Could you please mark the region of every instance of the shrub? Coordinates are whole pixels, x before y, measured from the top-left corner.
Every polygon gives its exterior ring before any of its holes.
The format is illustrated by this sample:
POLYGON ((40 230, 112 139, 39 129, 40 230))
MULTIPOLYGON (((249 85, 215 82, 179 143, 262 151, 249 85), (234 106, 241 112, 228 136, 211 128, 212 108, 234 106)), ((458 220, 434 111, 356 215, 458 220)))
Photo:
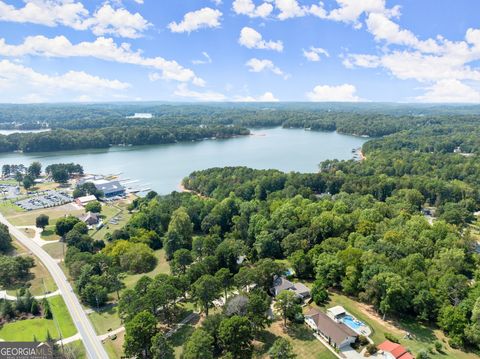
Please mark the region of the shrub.
POLYGON ((369 343, 368 339, 364 336, 363 335, 359 335, 358 337, 358 341, 361 346, 365 346, 365 345, 369 344, 369 343))
POLYGON ((366 348, 367 352, 371 355, 375 354, 378 350, 376 346, 373 344, 368 344, 366 348))
POLYGON ((443 346, 441 342, 439 341, 435 341, 434 345, 437 352, 442 352, 443 350, 443 346))
POLYGON ((429 359, 430 357, 428 353, 425 349, 421 349, 423 350, 419 351, 416 357, 418 359, 429 359))
POLYGON ((390 333, 386 332, 387 333, 384 333, 385 338, 390 341, 398 344, 400 342, 399 338, 398 338, 394 335, 390 333))

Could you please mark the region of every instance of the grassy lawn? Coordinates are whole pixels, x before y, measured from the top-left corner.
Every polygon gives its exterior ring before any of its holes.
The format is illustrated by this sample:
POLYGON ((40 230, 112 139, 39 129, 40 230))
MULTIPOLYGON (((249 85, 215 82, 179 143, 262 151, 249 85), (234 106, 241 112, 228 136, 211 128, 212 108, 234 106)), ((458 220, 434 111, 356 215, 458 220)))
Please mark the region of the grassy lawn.
POLYGON ((59 295, 49 298, 49 301, 51 306, 52 312, 58 323, 63 337, 66 338, 72 336, 78 332, 71 318, 62 296, 59 295))
POLYGON ((1 202, 0 203, 0 211, 3 215, 7 217, 19 214, 20 213, 26 213, 25 211, 18 206, 13 203, 14 202, 8 201, 3 201, 1 202))
POLYGON ((28 238, 34 238, 35 236, 35 231, 33 229, 27 228, 21 228, 20 231, 24 233, 28 238))
POLYGON ((56 234, 55 233, 55 225, 50 224, 49 226, 45 227, 41 234, 41 238, 44 240, 50 241, 51 240, 59 240, 60 238, 61 237, 56 234))
POLYGON ((262 333, 259 341, 256 345, 256 357, 264 358, 268 358, 268 351, 276 339, 282 337, 286 339, 292 344, 294 351, 298 358, 313 359, 335 359, 336 357, 317 339, 313 335, 310 329, 303 324, 289 324, 289 328, 285 331, 282 321, 280 320, 272 323, 270 327, 262 333))
POLYGON ((7 209, 10 213, 4 213, 8 219, 13 225, 20 226, 35 225, 35 221, 37 216, 41 214, 48 215, 50 220, 50 225, 54 225, 57 219, 69 214, 75 216, 81 215, 85 211, 78 209, 74 204, 68 204, 60 206, 49 208, 30 211, 11 212, 15 209, 7 209))
POLYGON ((141 277, 145 275, 152 277, 156 276, 156 275, 161 273, 170 274, 170 268, 168 263, 165 257, 165 250, 161 249, 154 252, 158 260, 158 264, 151 272, 145 273, 140 274, 128 275, 124 278, 124 283, 126 288, 132 288, 141 277))
MULTIPOLYGON (((56 339, 61 338, 54 320, 52 319, 36 318, 34 319, 30 319, 22 320, 6 324, 0 330, 0 338, 7 341, 32 341, 34 336, 40 341, 45 340, 47 336, 48 331, 52 337, 56 339)), ((57 321, 64 338, 74 335, 76 333, 76 329, 61 296, 56 296, 49 299, 54 317, 57 321)))
MULTIPOLYGON (((48 271, 42 263, 34 255, 35 265, 31 270, 32 277, 27 283, 32 294, 33 295, 40 295, 45 294, 45 290, 52 292, 57 289, 56 285, 53 279, 48 271)), ((22 246, 18 241, 14 241, 15 251, 16 255, 29 255, 25 247, 22 246)), ((6 288, 9 295, 15 295, 18 288, 14 287, 15 288, 6 288)))
POLYGON ((375 343, 379 344, 385 340, 384 333, 388 332, 395 335, 400 339, 400 343, 411 350, 415 355, 422 349, 427 349, 434 346, 434 342, 438 340, 443 343, 444 353, 439 353, 435 352, 430 354, 430 358, 436 358, 469 359, 478 358, 477 354, 467 353, 453 349, 448 345, 448 341, 440 330, 429 327, 410 319, 404 319, 386 322, 382 321, 379 317, 374 315, 370 308, 347 297, 336 293, 330 293, 330 301, 325 307, 319 308, 322 310, 333 306, 340 305, 360 320, 369 325, 373 332, 371 336, 375 343), (412 340, 403 338, 407 331, 412 335, 412 340))
POLYGON ((86 353, 86 351, 82 341, 78 340, 65 345, 64 346, 64 350, 67 357, 68 358, 82 359, 86 359, 87 358, 86 353))
POLYGON ((108 306, 105 308, 103 308, 99 311, 95 311, 89 314, 89 318, 93 325, 95 329, 97 334, 101 335, 107 333, 109 329, 114 330, 122 326, 122 324, 117 312, 117 306, 108 306))
POLYGON ((66 254, 66 244, 62 242, 58 242, 54 243, 51 243, 47 244, 42 247, 50 256, 56 259, 63 259, 64 255, 65 252, 66 254))
POLYGON ((59 337, 58 332, 53 320, 49 320, 41 318, 32 319, 22 320, 6 324, 0 330, 0 338, 6 341, 33 341, 34 336, 36 336, 37 340, 41 341, 45 340, 47 336, 47 332, 49 332, 51 336, 58 339, 59 337))
POLYGON ((117 334, 117 338, 114 340, 110 339, 106 339, 103 345, 104 345, 105 348, 110 359, 117 359, 123 357, 124 332, 121 333, 117 334))

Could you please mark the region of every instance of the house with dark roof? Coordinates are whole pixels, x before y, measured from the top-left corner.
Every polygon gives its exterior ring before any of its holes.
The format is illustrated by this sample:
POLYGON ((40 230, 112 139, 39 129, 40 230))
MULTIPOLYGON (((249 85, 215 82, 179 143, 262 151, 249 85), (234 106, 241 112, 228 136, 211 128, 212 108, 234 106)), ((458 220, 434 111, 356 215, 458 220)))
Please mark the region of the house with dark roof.
POLYGON ((401 345, 387 340, 379 345, 378 346, 379 351, 377 355, 379 358, 386 359, 414 359, 411 353, 410 353, 401 345))
POLYGON ((125 188, 121 185, 119 181, 113 180, 115 181, 100 180, 98 181, 93 181, 94 184, 97 189, 102 191, 105 197, 108 198, 118 196, 123 196, 125 193, 125 188))
POLYGON ((95 225, 99 223, 99 219, 98 215, 94 213, 88 212, 82 218, 81 216, 81 221, 90 226, 91 226, 95 225))
POLYGON ((332 347, 341 349, 355 342, 358 336, 358 334, 341 322, 336 322, 327 315, 317 310, 313 309, 305 314, 305 320, 306 324, 327 341, 332 347))
POLYGON ((297 297, 303 300, 307 299, 311 296, 310 289, 301 283, 294 283, 288 280, 284 277, 277 277, 274 281, 273 286, 270 290, 271 294, 275 297, 283 291, 288 290, 294 292, 297 297))

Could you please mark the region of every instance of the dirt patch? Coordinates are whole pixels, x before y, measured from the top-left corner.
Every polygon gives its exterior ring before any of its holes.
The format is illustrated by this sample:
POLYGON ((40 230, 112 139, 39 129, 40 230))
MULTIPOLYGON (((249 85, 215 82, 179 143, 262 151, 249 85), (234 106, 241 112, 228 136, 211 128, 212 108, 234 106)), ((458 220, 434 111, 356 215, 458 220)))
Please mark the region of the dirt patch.
POLYGON ((402 335, 402 331, 397 327, 393 321, 385 320, 383 320, 380 316, 374 309, 371 305, 368 305, 364 303, 357 303, 358 309, 372 320, 387 328, 391 331, 402 335))

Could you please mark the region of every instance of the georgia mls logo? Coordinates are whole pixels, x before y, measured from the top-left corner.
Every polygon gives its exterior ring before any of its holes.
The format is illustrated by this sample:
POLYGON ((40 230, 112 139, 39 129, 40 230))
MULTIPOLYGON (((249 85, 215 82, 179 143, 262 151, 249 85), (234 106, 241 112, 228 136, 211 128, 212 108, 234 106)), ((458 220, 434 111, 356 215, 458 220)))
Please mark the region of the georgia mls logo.
POLYGON ((0 342, 0 359, 53 359, 53 352, 52 348, 48 343, 28 342, 0 342))

